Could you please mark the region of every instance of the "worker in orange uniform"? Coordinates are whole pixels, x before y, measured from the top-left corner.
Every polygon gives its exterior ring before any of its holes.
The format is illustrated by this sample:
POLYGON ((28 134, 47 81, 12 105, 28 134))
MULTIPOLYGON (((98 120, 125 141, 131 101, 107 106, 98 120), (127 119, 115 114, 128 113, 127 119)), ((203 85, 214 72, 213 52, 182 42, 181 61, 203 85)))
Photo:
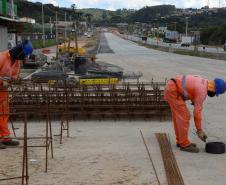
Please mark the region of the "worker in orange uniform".
POLYGON ((169 80, 165 87, 164 94, 164 98, 168 103, 171 109, 172 115, 172 121, 173 121, 176 138, 177 146, 183 151, 198 153, 199 149, 195 144, 190 142, 188 138, 190 115, 189 111, 185 103, 186 100, 190 100, 194 106, 194 118, 195 126, 197 130, 197 135, 202 141, 206 142, 207 136, 202 128, 202 115, 203 103, 207 95, 210 97, 219 96, 219 94, 223 94, 226 90, 226 83, 224 80, 217 78, 214 80, 208 80, 203 78, 199 76, 191 75, 186 75, 182 76, 177 76, 176 78, 169 80))
POLYGON ((7 89, 9 81, 10 80, 14 80, 18 78, 19 77, 20 69, 20 61, 24 60, 27 56, 31 54, 33 50, 32 45, 30 41, 24 41, 19 45, 18 45, 11 49, 0 53, 0 149, 4 149, 8 146, 15 146, 19 145, 19 141, 13 140, 9 138, 10 134, 10 132, 8 128, 8 121, 9 117, 8 115, 9 111, 8 104, 8 96, 9 94, 7 89))

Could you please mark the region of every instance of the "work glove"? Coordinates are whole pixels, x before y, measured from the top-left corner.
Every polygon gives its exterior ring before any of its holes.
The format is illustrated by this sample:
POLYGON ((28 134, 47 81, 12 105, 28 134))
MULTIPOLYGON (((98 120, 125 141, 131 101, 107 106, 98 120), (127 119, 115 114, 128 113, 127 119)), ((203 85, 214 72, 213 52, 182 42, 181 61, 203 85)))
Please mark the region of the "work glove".
POLYGON ((7 88, 9 85, 8 81, 3 81, 3 87, 7 88))
POLYGON ((203 130, 202 129, 198 129, 197 132, 196 132, 198 137, 204 142, 206 142, 207 136, 203 130))

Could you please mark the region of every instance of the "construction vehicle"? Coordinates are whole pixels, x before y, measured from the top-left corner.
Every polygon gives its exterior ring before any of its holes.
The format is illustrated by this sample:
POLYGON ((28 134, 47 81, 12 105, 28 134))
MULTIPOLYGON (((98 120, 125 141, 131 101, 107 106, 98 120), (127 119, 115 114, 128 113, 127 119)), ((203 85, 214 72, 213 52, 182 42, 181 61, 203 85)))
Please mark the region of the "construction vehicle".
POLYGON ((76 47, 69 46, 69 47, 64 44, 60 44, 59 46, 58 44, 58 49, 59 53, 77 53, 81 56, 84 56, 86 52, 84 48, 78 48, 78 52, 76 49, 76 47))

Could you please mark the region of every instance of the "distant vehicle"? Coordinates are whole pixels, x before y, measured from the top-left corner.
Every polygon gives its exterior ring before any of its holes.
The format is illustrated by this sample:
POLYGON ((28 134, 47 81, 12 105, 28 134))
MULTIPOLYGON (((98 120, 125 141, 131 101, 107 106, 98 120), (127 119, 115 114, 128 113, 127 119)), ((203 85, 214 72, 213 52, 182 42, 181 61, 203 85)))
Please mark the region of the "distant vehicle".
POLYGON ((226 50, 226 41, 223 48, 224 50, 225 52, 226 50))
POLYGON ((86 32, 85 31, 84 36, 87 36, 89 34, 86 32))
POLYGON ((181 43, 181 47, 189 47, 190 45, 190 43, 181 43))
POLYGON ((89 34, 88 33, 87 38, 90 38, 92 36, 89 34))
POLYGON ((168 29, 165 33, 164 42, 171 43, 176 43, 178 41, 179 37, 179 35, 177 31, 168 31, 168 29))
POLYGON ((194 39, 194 37, 190 36, 182 36, 181 41, 181 47, 189 47, 193 41, 194 39))

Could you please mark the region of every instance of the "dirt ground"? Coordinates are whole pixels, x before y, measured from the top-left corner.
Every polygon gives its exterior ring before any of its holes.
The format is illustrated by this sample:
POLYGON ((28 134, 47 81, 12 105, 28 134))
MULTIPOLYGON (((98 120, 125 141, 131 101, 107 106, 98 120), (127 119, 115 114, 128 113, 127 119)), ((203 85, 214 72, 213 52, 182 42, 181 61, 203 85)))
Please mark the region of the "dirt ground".
MULTIPOLYGON (((175 145, 175 139, 173 129, 170 121, 163 122, 155 121, 104 121, 100 122, 96 121, 74 121, 70 123, 70 137, 67 138, 64 132, 63 144, 59 144, 59 137, 54 136, 54 157, 52 160, 49 152, 48 173, 44 173, 45 163, 45 152, 44 148, 29 148, 29 185, 121 185, 158 185, 157 181, 140 134, 140 130, 142 130, 160 179, 161 185, 167 184, 164 168, 159 147, 156 139, 153 133, 160 132, 164 132, 169 133, 174 153, 180 170, 186 185, 224 185, 226 181, 226 155, 213 155, 205 153, 204 149, 205 145, 199 140, 195 134, 194 122, 191 118, 191 126, 189 134, 191 141, 197 143, 202 152, 195 154, 180 151, 175 145)), ((208 78, 221 77, 226 79, 226 68, 225 61, 210 60, 161 52, 141 47, 129 41, 121 39, 111 34, 106 34, 106 38, 110 47, 115 53, 104 53, 97 56, 99 61, 103 61, 116 64, 129 71, 142 71, 143 74, 142 81, 150 81, 153 77, 155 81, 160 81, 178 74, 199 74, 208 78)), ((209 141, 226 141, 225 107, 226 101, 225 95, 218 98, 207 99, 204 106, 203 119, 203 126, 209 137, 209 141)), ((5 150, 1 150, 0 169, 0 178, 4 178, 21 175, 22 148, 10 148, 5 150)), ((45 122, 29 122, 28 134, 31 136, 45 136, 45 122)), ((0 182, 1 185, 19 185, 21 181, 18 179, 10 181, 0 182)), ((60 130, 60 122, 53 122, 53 134, 59 134, 60 130)), ((21 128, 17 131, 18 137, 23 135, 23 123, 15 123, 15 126, 21 128)), ((44 141, 30 140, 29 144, 42 144, 44 141)), ((192 106, 188 103, 189 108, 192 116, 192 106)))
MULTIPOLYGON (((82 47, 87 50, 88 50, 95 46, 95 45, 97 41, 97 35, 94 36, 90 38, 88 38, 84 36, 78 37, 78 47, 82 47)), ((45 55, 48 56, 51 60, 51 58, 56 56, 56 46, 53 46, 45 48, 45 50, 49 50, 50 52, 47 54, 45 55)), ((70 44, 71 47, 75 47, 75 42, 72 40, 70 44)), ((44 49, 38 49, 41 51, 44 49)), ((66 47, 68 44, 69 43, 66 43, 66 47)))

